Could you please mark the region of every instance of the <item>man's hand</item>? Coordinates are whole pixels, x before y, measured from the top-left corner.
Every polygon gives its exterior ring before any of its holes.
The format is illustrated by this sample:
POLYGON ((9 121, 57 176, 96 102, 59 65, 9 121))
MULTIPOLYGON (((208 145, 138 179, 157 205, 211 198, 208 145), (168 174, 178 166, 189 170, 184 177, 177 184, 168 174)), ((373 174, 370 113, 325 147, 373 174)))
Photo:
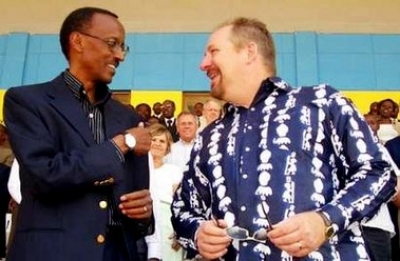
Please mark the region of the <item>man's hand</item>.
POLYGON ((136 144, 134 148, 134 153, 137 155, 144 155, 148 153, 150 149, 151 143, 151 137, 150 133, 148 129, 143 127, 143 125, 139 125, 139 127, 133 128, 126 130, 126 132, 131 134, 135 137, 136 141, 136 144))
MULTIPOLYGON (((136 140, 136 144, 133 150, 136 155, 145 155, 149 152, 151 144, 151 136, 148 129, 144 128, 144 124, 140 123, 138 127, 132 128, 129 129, 125 131, 125 133, 129 133, 134 136, 135 140, 136 140)), ((130 151, 128 147, 125 142, 125 138, 124 134, 119 134, 112 138, 113 141, 123 153, 124 154, 128 153, 130 151)))
POLYGON ((120 196, 121 203, 120 201, 119 207, 122 213, 128 217, 134 219, 149 219, 153 213, 152 201, 149 190, 142 190, 130 193, 120 196))
POLYGON ((282 250, 286 251, 289 255, 297 257, 302 257, 319 248, 325 241, 325 224, 321 216, 315 212, 307 212, 305 213, 297 214, 272 226, 272 230, 268 234, 269 240, 282 250))
POLYGON ((226 229, 227 225, 224 220, 219 220, 217 221, 214 220, 210 221, 206 221, 202 223, 199 227, 197 231, 197 238, 196 240, 197 248, 201 256, 207 259, 215 259, 221 257, 227 253, 227 248, 230 244, 232 240, 227 236, 226 229))

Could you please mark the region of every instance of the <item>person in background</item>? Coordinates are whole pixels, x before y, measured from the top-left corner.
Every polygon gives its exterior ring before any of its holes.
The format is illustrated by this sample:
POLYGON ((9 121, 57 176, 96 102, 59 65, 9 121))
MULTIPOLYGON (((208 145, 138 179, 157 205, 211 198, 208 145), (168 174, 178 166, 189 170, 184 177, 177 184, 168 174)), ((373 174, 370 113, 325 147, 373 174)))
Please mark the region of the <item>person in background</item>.
MULTIPOLYGON (((366 243, 367 249, 369 254, 372 261, 392 261, 391 238, 396 234, 394 225, 392 221, 390 213, 389 214, 388 204, 383 203, 378 211, 373 218, 366 222, 362 222, 363 228, 363 236, 366 243)), ((364 115, 366 121, 370 127, 374 135, 378 138, 377 134, 379 127, 378 116, 370 114, 364 115)), ((400 197, 396 196, 393 204, 397 204, 400 205, 400 197)), ((398 171, 397 167, 395 173, 397 177, 400 175, 399 171, 398 171)), ((397 187, 400 188, 400 180, 397 180, 397 187)), ((391 161, 390 155, 387 155, 390 159, 391 161)))
POLYGON ((138 261, 136 240, 153 232, 154 222, 149 184, 148 152, 150 148, 151 138, 147 129, 139 126, 140 117, 128 107, 111 98, 111 93, 107 85, 111 82, 120 63, 124 61, 129 49, 125 44, 125 31, 117 15, 105 9, 93 7, 82 7, 71 12, 65 19, 60 30, 60 42, 62 51, 68 62, 68 68, 53 80, 44 83, 9 88, 5 94, 4 103, 5 122, 9 130, 10 143, 20 166, 21 193, 22 197, 16 223, 16 231, 7 254, 7 261, 73 261, 138 261))
POLYGON ((5 124, 0 123, 0 163, 5 165, 6 166, 11 167, 12 163, 14 159, 14 155, 12 150, 10 146, 9 137, 7 129, 4 125, 5 124))
POLYGON ((394 102, 394 108, 391 116, 393 120, 394 119, 396 120, 398 119, 399 109, 399 104, 396 102, 394 102))
POLYGON ((149 236, 146 239, 148 246, 148 259, 153 261, 156 256, 161 260, 176 261, 181 261, 183 258, 183 251, 182 249, 175 239, 175 236, 170 219, 171 215, 170 209, 172 200, 172 195, 180 183, 183 175, 182 171, 177 166, 168 163, 164 163, 164 157, 171 151, 172 137, 166 127, 160 124, 152 124, 149 128, 152 139, 150 152, 153 159, 154 170, 151 174, 151 188, 152 194, 157 194, 156 197, 160 207, 155 208, 156 221, 155 230, 158 230, 159 235, 149 236), (161 247, 161 254, 154 254, 160 251, 160 245, 161 247))
POLYGON ((151 116, 151 108, 148 104, 144 103, 141 103, 136 106, 136 112, 141 116, 143 121, 145 125, 146 126, 150 125, 149 120, 151 116))
POLYGON ((205 120, 206 125, 201 127, 203 128, 199 128, 198 131, 199 133, 208 125, 216 120, 221 118, 222 114, 222 107, 219 101, 217 101, 213 99, 208 99, 204 105, 203 113, 205 120))
POLYGON ((178 133, 177 132, 176 121, 174 117, 175 111, 175 105, 174 101, 170 100, 165 100, 162 105, 162 116, 163 117, 159 118, 159 123, 167 127, 167 128, 170 132, 174 142, 178 141, 179 137, 178 133))
POLYGON ((11 198, 8 192, 7 188, 7 184, 10 174, 10 170, 12 163, 14 159, 14 154, 10 146, 8 131, 6 127, 3 123, 0 123, 0 224, 4 224, 0 229, 0 260, 5 257, 7 248, 6 243, 6 215, 9 209, 9 203, 11 198))
POLYGON ((360 221, 372 217, 384 202, 388 201, 395 193, 396 177, 391 174, 391 167, 384 156, 382 148, 357 109, 340 92, 329 86, 323 84, 307 87, 294 88, 276 75, 275 50, 272 38, 264 23, 255 19, 238 18, 220 25, 209 38, 200 67, 210 79, 211 96, 228 102, 225 116, 204 129, 194 144, 187 171, 174 197, 172 208, 172 222, 179 240, 183 246, 197 251, 206 259, 218 259, 243 261, 282 260, 369 260, 362 235, 360 221))
POLYGON ((153 104, 153 116, 158 118, 162 117, 162 104, 159 102, 157 102, 153 104))
POLYGON ((206 124, 206 121, 203 115, 203 108, 204 106, 202 102, 196 102, 193 107, 193 113, 196 117, 197 125, 198 128, 204 128, 206 124))
POLYGON ((181 112, 177 118, 177 131, 179 135, 179 140, 172 144, 171 148, 170 153, 166 156, 165 161, 171 164, 178 166, 184 173, 188 168, 187 164, 190 157, 190 154, 194 144, 196 136, 197 131, 196 116, 189 112, 181 112))
POLYGON ((9 178, 10 172, 10 167, 3 163, 0 163, 0 224, 3 224, 0 229, 0 260, 2 260, 6 255, 6 215, 8 211, 8 207, 10 199, 10 196, 7 189, 7 182, 9 178))
MULTIPOLYGON (((392 238, 391 243, 392 257, 392 261, 396 260, 400 260, 400 235, 399 237, 400 229, 399 231, 400 223, 400 216, 399 212, 400 206, 400 195, 397 193, 396 199, 388 204, 392 220, 394 224, 395 228, 396 235, 392 238)), ((398 136, 386 142, 385 145, 394 163, 393 164, 397 167, 397 171, 400 167, 400 136, 398 136)), ((400 191, 399 185, 398 187, 398 191, 400 191)), ((397 183, 399 184, 399 179, 397 183)))
POLYGON ((154 124, 159 123, 159 119, 157 117, 153 116, 151 116, 148 120, 148 124, 149 126, 154 124))
POLYGON ((375 101, 371 103, 369 108, 369 112, 366 114, 377 116, 379 116, 379 112, 378 107, 379 102, 375 101))
POLYGON ((396 103, 391 99, 385 99, 381 101, 380 101, 378 105, 379 115, 379 122, 380 126, 378 131, 377 134, 382 143, 385 144, 385 142, 398 136, 399 134, 396 128, 396 119, 392 118, 395 109, 395 105, 396 103))

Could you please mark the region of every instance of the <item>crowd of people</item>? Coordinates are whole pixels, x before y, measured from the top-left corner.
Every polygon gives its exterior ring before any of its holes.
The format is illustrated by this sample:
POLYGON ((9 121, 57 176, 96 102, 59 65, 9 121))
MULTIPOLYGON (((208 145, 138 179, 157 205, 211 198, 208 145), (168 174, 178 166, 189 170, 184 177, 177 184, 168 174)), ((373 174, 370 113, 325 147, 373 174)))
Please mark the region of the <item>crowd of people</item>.
POLYGON ((199 68, 210 78, 211 98, 204 103, 197 101, 191 111, 176 112, 175 101, 168 99, 151 104, 144 103, 126 106, 112 99, 108 85, 130 49, 125 43, 125 30, 117 15, 107 10, 93 7, 84 7, 70 12, 60 28, 60 43, 69 67, 54 79, 46 83, 13 87, 6 92, 4 103, 5 126, 0 126, 0 142, 3 170, 13 202, 14 227, 8 248, 0 241, 0 254, 7 255, 7 261, 87 261, 150 261, 215 260, 237 261, 278 260, 355 260, 390 261, 399 260, 398 213, 400 198, 397 194, 400 160, 399 105, 390 98, 372 104, 369 112, 363 117, 353 103, 334 88, 325 84, 295 88, 277 76, 274 41, 265 24, 257 19, 237 18, 219 25, 210 36, 199 68))

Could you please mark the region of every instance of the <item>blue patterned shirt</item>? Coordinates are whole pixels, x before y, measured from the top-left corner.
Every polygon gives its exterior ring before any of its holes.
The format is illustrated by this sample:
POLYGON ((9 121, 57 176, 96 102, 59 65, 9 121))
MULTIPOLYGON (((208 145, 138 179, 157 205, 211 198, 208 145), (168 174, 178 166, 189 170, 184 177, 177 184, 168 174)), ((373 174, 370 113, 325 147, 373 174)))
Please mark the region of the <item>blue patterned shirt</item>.
POLYGON ((226 116, 206 128, 196 140, 189 163, 189 169, 185 174, 181 186, 177 191, 171 208, 173 213, 172 222, 180 241, 185 247, 196 249, 194 240, 196 230, 201 222, 212 218, 223 219, 231 226, 235 225, 248 229, 251 235, 260 228, 265 228, 297 213, 315 210, 320 210, 329 217, 336 232, 335 236, 304 258, 296 259, 276 247, 268 240, 264 243, 234 240, 223 260, 255 261, 262 260, 369 260, 361 234, 359 221, 372 217, 382 202, 388 201, 395 191, 396 178, 392 175, 390 166, 382 153, 381 147, 360 114, 350 101, 343 97, 341 93, 326 85, 296 88, 292 88, 280 78, 275 77, 264 80, 249 109, 228 104, 226 116))

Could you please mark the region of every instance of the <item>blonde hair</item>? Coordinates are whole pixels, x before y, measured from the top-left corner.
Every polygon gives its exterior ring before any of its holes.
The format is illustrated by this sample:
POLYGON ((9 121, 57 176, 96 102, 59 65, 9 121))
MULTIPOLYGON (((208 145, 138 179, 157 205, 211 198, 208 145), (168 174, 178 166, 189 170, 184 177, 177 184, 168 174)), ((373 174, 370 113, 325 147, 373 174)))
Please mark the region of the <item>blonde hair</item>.
POLYGON ((167 139, 167 154, 171 152, 171 146, 173 142, 173 139, 171 134, 167 128, 163 125, 158 123, 154 123, 156 124, 153 124, 148 127, 149 129, 150 134, 152 138, 155 136, 165 135, 167 139))
POLYGON ((230 39, 231 41, 237 49, 240 49, 250 42, 256 43, 263 59, 265 65, 271 69, 273 74, 276 75, 276 57, 275 48, 273 40, 271 33, 267 30, 266 24, 256 19, 252 19, 243 17, 239 17, 223 23, 216 28, 219 29, 228 26, 232 26, 230 39))

